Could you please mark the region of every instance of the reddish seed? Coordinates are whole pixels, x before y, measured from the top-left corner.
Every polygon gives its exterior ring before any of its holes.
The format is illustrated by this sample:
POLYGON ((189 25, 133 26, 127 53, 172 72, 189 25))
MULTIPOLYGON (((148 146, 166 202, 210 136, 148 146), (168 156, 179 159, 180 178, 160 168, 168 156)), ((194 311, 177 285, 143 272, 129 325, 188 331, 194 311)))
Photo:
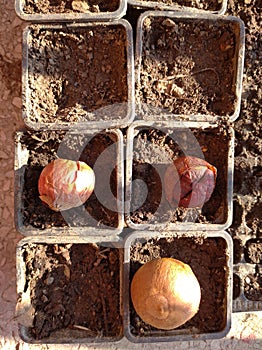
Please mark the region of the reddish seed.
POLYGON ((60 211, 70 209, 82 205, 90 196, 94 190, 95 178, 93 170, 85 163, 81 161, 75 161, 64 159, 56 159, 48 164, 42 171, 39 178, 38 187, 41 201, 48 205, 53 211, 60 211))
POLYGON ((215 187, 217 172, 216 168, 204 160, 196 157, 189 156, 177 158, 174 163, 167 168, 164 178, 164 186, 166 197, 172 207, 181 207, 190 208, 201 207, 210 199, 215 187))

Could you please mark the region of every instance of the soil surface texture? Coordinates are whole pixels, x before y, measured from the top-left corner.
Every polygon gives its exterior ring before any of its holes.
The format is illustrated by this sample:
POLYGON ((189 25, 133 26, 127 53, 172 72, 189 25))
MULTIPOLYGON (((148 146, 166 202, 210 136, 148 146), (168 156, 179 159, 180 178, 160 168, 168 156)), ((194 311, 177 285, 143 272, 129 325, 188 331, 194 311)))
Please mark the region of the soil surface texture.
POLYGON ((25 118, 34 123, 65 123, 85 121, 116 120, 126 118, 128 93, 127 78, 127 41, 125 28, 121 25, 92 25, 86 28, 75 28, 63 26, 59 29, 45 29, 35 26, 31 27, 28 42, 28 80, 26 88, 28 93, 28 105, 23 108, 29 112, 25 118))
POLYGON ((115 340, 122 337, 122 319, 120 307, 120 267, 122 263, 119 250, 90 244, 28 244, 23 247, 23 256, 26 269, 26 280, 25 291, 30 288, 31 303, 34 309, 33 324, 27 335, 33 339, 52 338, 62 338, 68 336, 80 338, 111 338, 115 340), (51 334, 61 329, 62 333, 51 334))
POLYGON ((84 226, 113 228, 118 227, 119 223, 116 200, 118 179, 116 175, 117 169, 117 138, 114 132, 102 133, 93 136, 66 133, 57 131, 49 132, 45 131, 41 132, 34 132, 26 131, 20 139, 22 149, 28 151, 28 157, 27 164, 22 167, 17 174, 20 178, 22 186, 21 204, 19 208, 24 228, 31 227, 42 230, 53 227, 64 227, 69 225, 72 227, 80 227, 84 226), (67 159, 78 160, 83 161, 93 168, 96 180, 94 192, 82 206, 61 212, 56 212, 52 210, 40 200, 38 189, 38 180, 41 172, 46 165, 57 157, 67 159), (97 196, 98 193, 104 193, 103 198, 97 196), (105 193, 111 194, 107 197, 105 193), (102 157, 102 162, 98 160, 102 157))
POLYGON ((93 12, 97 13, 102 12, 111 12, 115 11, 119 8, 120 0, 109 0, 111 1, 105 0, 37 0, 39 1, 31 0, 25 0, 25 5, 24 3, 23 11, 28 14, 41 14, 64 13, 77 12, 82 13, 93 12))
MULTIPOLYGON (((225 327, 226 323, 226 296, 228 272, 227 263, 227 249, 225 240, 221 238, 216 238, 196 239, 188 237, 184 238, 177 238, 172 237, 168 238, 151 239, 147 241, 134 241, 131 246, 130 257, 130 280, 141 265, 155 258, 162 257, 171 257, 182 261, 191 267, 199 282, 201 289, 201 300, 198 313, 189 321, 176 329, 190 329, 194 333, 209 333, 222 331, 225 327)), ((172 335, 172 331, 162 331, 155 328, 144 323, 136 313, 133 307, 130 298, 130 305, 131 333, 136 336, 140 336, 144 337, 157 335, 164 336, 172 335)))
POLYGON ((159 129, 147 128, 142 128, 134 140, 134 144, 133 157, 134 157, 133 168, 131 203, 131 221, 136 224, 143 224, 148 223, 153 224, 173 222, 225 223, 228 217, 228 208, 227 185, 228 163, 230 132, 225 127, 214 127, 216 128, 196 129, 179 129, 168 132, 159 129), (172 208, 166 199, 164 187, 164 175, 167 168, 172 161, 183 155, 203 158, 217 169, 217 175, 215 188, 210 199, 206 202, 202 208, 181 208, 183 207, 172 208), (147 185, 148 192, 146 198, 143 197, 145 193, 141 190, 141 180, 147 185), (138 178, 140 181, 136 182, 138 178))

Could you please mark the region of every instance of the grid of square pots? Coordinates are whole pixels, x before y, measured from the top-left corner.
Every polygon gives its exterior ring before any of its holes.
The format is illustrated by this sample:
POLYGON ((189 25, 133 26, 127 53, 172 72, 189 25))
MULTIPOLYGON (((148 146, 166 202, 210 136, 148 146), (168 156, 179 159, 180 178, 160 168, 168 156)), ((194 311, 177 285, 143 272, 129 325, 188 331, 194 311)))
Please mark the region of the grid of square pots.
POLYGON ((160 232, 134 231, 125 240, 124 245, 114 242, 106 245, 102 242, 96 244, 83 238, 63 236, 51 237, 26 237, 17 245, 17 289, 18 293, 17 312, 17 317, 20 324, 20 334, 25 341, 32 343, 88 343, 117 342, 125 336, 131 343, 148 342, 215 339, 223 337, 229 330, 231 325, 232 291, 232 255, 233 249, 231 237, 225 232, 214 233, 196 232, 181 232, 174 234, 168 231, 160 232), (203 283, 203 295, 210 295, 202 300, 198 317, 204 321, 208 316, 210 307, 215 309, 218 316, 214 323, 201 329, 196 326, 198 319, 172 331, 161 331, 145 325, 137 326, 137 319, 129 296, 130 281, 135 270, 143 263, 144 259, 150 260, 154 257, 163 257, 172 255, 172 251, 175 257, 181 254, 181 258, 191 264, 196 260, 193 267, 196 274, 202 275, 203 283), (85 264, 89 263, 84 255, 88 252, 92 263, 92 270, 103 264, 106 275, 106 288, 110 287, 116 311, 112 310, 116 319, 109 318, 105 320, 105 308, 110 312, 111 303, 104 298, 104 303, 98 302, 88 305, 88 316, 101 319, 102 329, 93 331, 88 325, 88 321, 82 320, 82 324, 74 324, 67 328, 59 328, 50 333, 45 329, 47 325, 51 327, 53 320, 63 325, 68 308, 75 310, 70 316, 75 322, 79 317, 79 310, 76 306, 76 299, 80 305, 89 302, 85 299, 89 281, 96 283, 103 283, 91 279, 90 269, 82 270, 85 264), (52 306, 49 301, 50 295, 60 292, 60 300, 52 306), (80 286, 72 293, 72 284, 75 280, 75 275, 81 276, 80 286), (214 250, 215 260, 210 267, 210 258, 206 250, 209 246, 214 250), (182 250, 180 245, 193 246, 192 252, 188 254, 182 250), (63 302, 67 297, 69 292, 71 296, 73 305, 66 306, 63 302), (80 272, 76 268, 74 259, 78 253, 80 257, 80 272), (45 305, 46 319, 42 314, 39 309, 39 305, 45 305), (145 328, 145 332, 138 336, 137 332, 139 327, 145 328), (212 297, 214 293, 219 296, 217 300, 212 297), (141 260, 136 259, 139 251, 141 260), (49 263, 55 266, 52 270, 49 263), (212 303, 208 303, 211 297, 212 303), (134 248, 136 253, 134 258, 134 248))
MULTIPOLYGON (((242 253, 238 261, 233 261, 233 240, 225 230, 232 224, 232 212, 234 131, 230 123, 239 116, 242 83, 244 46, 244 25, 238 18, 221 16, 226 10, 227 0, 214 1, 214 8, 196 8, 193 1, 186 7, 175 1, 170 6, 158 1, 119 0, 113 9, 96 12, 96 8, 83 8, 81 1, 75 1, 75 8, 59 14, 54 8, 49 14, 27 9, 27 0, 16 0, 16 12, 22 19, 33 22, 24 32, 23 51, 23 116, 27 129, 16 133, 15 140, 15 184, 16 188, 15 213, 17 230, 26 236, 17 246, 17 284, 18 294, 17 313, 21 336, 26 342, 41 343, 97 343, 118 342, 125 337, 135 343, 224 338, 230 328, 232 311, 261 310, 261 300, 250 300, 245 296, 244 283, 251 282, 256 273, 255 262, 247 258, 247 254, 242 253), (225 24, 230 28, 233 40, 225 50, 232 63, 232 81, 229 87, 235 99, 228 113, 190 112, 186 113, 173 112, 140 100, 143 93, 139 92, 144 53, 143 39, 150 23, 155 20, 164 21, 166 26, 177 28, 178 23, 189 25, 197 21, 214 25, 216 29, 225 24), (214 295, 221 294, 221 324, 211 329, 199 329, 192 323, 171 331, 160 331, 143 324, 134 312, 129 292, 132 275, 142 261, 134 261, 131 249, 140 249, 142 256, 147 259, 153 258, 144 247, 145 242, 152 245, 162 240, 167 247, 172 241, 192 240, 195 251, 201 255, 201 246, 207 244, 222 246, 219 257, 224 261, 224 284, 221 290, 211 290, 214 295), (34 252, 51 247, 50 260, 59 261, 58 255, 62 254, 65 281, 71 273, 69 260, 71 249, 91 247, 94 259, 107 264, 116 263, 119 268, 111 274, 112 280, 116 277, 117 326, 105 320, 98 332, 91 331, 86 324, 59 330, 52 334, 36 335, 32 326, 33 316, 37 308, 37 298, 33 300, 30 290, 34 276, 30 264, 38 265, 37 272, 45 285, 56 284, 55 275, 37 255, 28 263, 28 249, 34 252), (163 222, 157 210, 144 216, 149 220, 137 220, 132 209, 134 195, 143 189, 142 182, 136 182, 134 163, 150 163, 150 145, 145 154, 137 143, 141 133, 145 133, 149 130, 167 134, 184 154, 199 156, 207 160, 213 159, 219 175, 215 191, 213 212, 205 217, 197 210, 188 211, 181 216, 174 214, 163 222), (58 157, 78 159, 92 148, 92 140, 100 136, 108 141, 110 148, 108 171, 114 170, 114 192, 106 200, 114 209, 107 211, 97 198, 91 198, 85 206, 65 214, 48 212, 53 224, 41 220, 42 205, 37 193, 36 182, 41 170, 49 161, 58 157), (73 122, 65 119, 61 111, 66 103, 63 94, 70 82, 60 57, 59 42, 65 41, 69 67, 83 68, 83 64, 75 64, 71 49, 72 42, 77 40, 76 51, 86 48, 93 60, 93 48, 88 48, 87 42, 95 36, 96 30, 106 37, 108 55, 118 48, 113 47, 112 33, 121 31, 124 47, 119 48, 119 52, 126 60, 124 68, 125 75, 124 79, 107 67, 100 68, 99 74, 113 74, 120 79, 126 93, 123 100, 112 100, 98 108, 78 108, 77 101, 73 101, 66 113, 77 116, 73 122), (126 14, 127 5, 142 12, 137 24, 135 62, 133 50, 133 29, 127 20, 121 18, 126 14), (61 104, 54 113, 51 101, 45 99, 49 92, 41 91, 41 71, 50 84, 55 103, 61 104), (46 46, 36 46, 34 39, 38 35, 43 39, 55 35, 54 51, 50 52, 46 46), (36 91, 44 97, 44 107, 36 98, 36 91), (86 212, 93 204, 95 216, 86 212), (239 287, 238 292, 233 291, 233 279, 239 287), (117 251, 118 259, 112 259, 110 253, 117 251), (212 150, 211 140, 217 142, 212 150), (50 150, 44 147, 50 142, 50 150), (137 332, 141 325, 142 333, 137 332), (134 85, 136 80, 136 97, 134 85)), ((107 308, 105 299, 98 310, 98 317, 104 319, 107 308)), ((214 68, 196 67, 213 78, 214 68)), ((158 170, 171 161, 167 156, 165 163, 161 161, 153 166, 158 170)), ((80 92, 87 80, 77 81, 76 93, 80 92)), ((49 317, 65 317, 62 309, 49 317)), ((156 255, 164 257, 167 253, 159 248, 156 255)), ((146 53, 154 60, 154 47, 146 53)), ((105 150, 95 150, 97 160, 105 150)), ((101 185, 104 169, 98 167, 97 172, 101 174, 101 185)), ((224 75, 220 76, 215 72, 215 78, 219 83, 224 75)), ((83 63, 90 65, 88 72, 92 73, 92 61, 83 63)), ((170 248, 169 255, 176 254, 176 250, 170 248)), ((106 188, 100 187, 103 194, 111 187, 106 188)), ((215 283, 211 269, 209 278, 215 283)), ((46 300, 47 296, 41 293, 41 300, 46 300)), ((43 322, 43 316, 39 315, 38 322, 43 322)), ((79 62, 84 57, 76 55, 79 62)), ((177 153, 169 155, 173 160, 177 153)), ((104 96, 109 92, 105 89, 104 96)))

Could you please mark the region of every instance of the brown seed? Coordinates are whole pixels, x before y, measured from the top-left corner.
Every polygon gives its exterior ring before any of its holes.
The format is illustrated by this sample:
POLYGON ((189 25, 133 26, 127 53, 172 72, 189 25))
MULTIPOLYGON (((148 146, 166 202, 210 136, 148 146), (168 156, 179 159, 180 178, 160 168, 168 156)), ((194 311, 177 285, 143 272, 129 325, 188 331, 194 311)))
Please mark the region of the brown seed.
POLYGON ((131 285, 131 296, 134 307, 137 313, 143 321, 159 329, 173 329, 183 324, 194 316, 198 312, 201 296, 201 291, 199 283, 190 266, 178 260, 171 258, 159 258, 150 261, 138 269, 133 278, 131 285))

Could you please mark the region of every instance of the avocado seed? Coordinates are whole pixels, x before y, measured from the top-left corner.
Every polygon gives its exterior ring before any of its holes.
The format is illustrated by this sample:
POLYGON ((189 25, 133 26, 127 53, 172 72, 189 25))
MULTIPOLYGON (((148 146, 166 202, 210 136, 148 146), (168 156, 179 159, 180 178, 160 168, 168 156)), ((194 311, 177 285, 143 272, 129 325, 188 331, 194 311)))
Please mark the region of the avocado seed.
POLYGON ((185 157, 181 157, 176 159, 167 169, 164 176, 164 188, 166 197, 169 203, 173 207, 178 207, 191 208, 202 207, 210 198, 215 188, 217 173, 217 169, 206 161, 196 157, 189 156, 185 157))
POLYGON ((82 205, 90 196, 94 190, 95 180, 94 170, 85 163, 81 161, 75 161, 64 159, 56 159, 48 164, 41 172, 38 182, 38 188, 41 201, 48 205, 50 209, 57 211, 61 211, 82 205))
POLYGON ((143 265, 136 271, 131 284, 131 297, 135 310, 143 321, 159 329, 163 329, 167 330, 176 328, 188 321, 198 312, 201 296, 201 292, 199 283, 190 266, 178 260, 171 258, 157 258, 143 265))

